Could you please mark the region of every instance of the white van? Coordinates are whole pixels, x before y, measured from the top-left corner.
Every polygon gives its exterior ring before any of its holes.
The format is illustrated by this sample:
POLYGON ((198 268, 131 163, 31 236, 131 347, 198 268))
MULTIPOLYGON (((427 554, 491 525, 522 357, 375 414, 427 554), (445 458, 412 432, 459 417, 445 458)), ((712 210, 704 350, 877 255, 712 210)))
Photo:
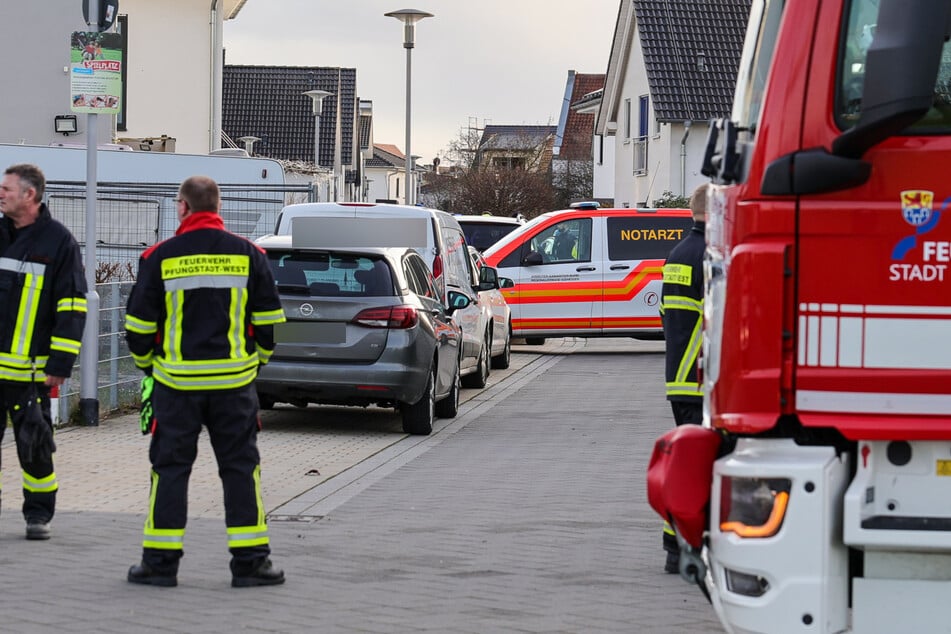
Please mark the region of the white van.
POLYGON ((671 248, 681 240, 694 224, 688 209, 601 209, 591 205, 542 214, 504 237, 483 254, 488 264, 498 269, 498 276, 511 279, 515 284, 502 291, 511 308, 513 336, 525 338, 528 344, 542 344, 547 337, 606 337, 627 336, 646 339, 663 338, 659 311, 663 264, 671 248))
POLYGON ((451 214, 429 208, 382 203, 340 202, 288 204, 279 214, 275 227, 275 235, 292 235, 295 219, 303 218, 346 219, 354 220, 352 226, 339 222, 324 223, 324 230, 336 232, 338 247, 412 247, 418 251, 431 270, 444 304, 448 305, 448 290, 454 290, 468 296, 470 305, 453 313, 453 318, 463 329, 463 349, 460 363, 463 387, 484 388, 490 371, 491 340, 491 321, 486 318, 487 311, 482 310, 477 290, 474 286, 478 279, 472 267, 463 230, 451 214), (401 219, 425 221, 426 230, 414 233, 413 227, 422 223, 397 223, 401 219))

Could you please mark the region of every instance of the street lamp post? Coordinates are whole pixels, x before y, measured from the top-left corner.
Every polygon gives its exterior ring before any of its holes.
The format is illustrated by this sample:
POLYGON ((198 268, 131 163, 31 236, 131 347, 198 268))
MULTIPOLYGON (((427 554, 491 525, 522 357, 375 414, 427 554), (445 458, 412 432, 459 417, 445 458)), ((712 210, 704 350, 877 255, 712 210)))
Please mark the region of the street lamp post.
POLYGON ((433 16, 433 14, 413 9, 404 9, 383 14, 387 17, 392 17, 401 21, 404 25, 404 47, 406 51, 406 117, 405 136, 405 201, 407 205, 415 204, 413 198, 415 193, 411 186, 412 159, 411 154, 411 53, 415 43, 415 24, 422 19, 433 16))
POLYGON ((314 147, 315 183, 320 170, 319 159, 319 148, 320 118, 322 113, 323 101, 324 98, 333 94, 327 90, 314 89, 301 93, 312 100, 313 112, 315 118, 314 147))

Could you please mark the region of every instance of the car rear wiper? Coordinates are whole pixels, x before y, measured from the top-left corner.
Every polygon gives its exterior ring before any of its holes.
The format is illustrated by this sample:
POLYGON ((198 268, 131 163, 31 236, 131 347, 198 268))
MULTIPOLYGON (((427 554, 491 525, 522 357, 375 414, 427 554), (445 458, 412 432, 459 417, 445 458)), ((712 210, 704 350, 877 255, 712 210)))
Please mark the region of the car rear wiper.
POLYGON ((299 284, 284 284, 278 283, 277 286, 279 292, 299 293, 304 294, 310 294, 310 289, 309 285, 299 284))

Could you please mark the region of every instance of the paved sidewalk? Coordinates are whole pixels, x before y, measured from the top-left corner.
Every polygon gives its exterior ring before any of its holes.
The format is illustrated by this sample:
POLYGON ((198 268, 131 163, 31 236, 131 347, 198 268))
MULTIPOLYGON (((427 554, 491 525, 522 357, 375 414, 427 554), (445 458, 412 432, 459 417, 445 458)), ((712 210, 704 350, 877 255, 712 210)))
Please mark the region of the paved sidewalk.
MULTIPOLYGON (((503 383, 465 403, 456 419, 442 422, 432 437, 407 437, 378 450, 360 464, 314 486, 304 473, 284 493, 272 495, 271 531, 275 562, 287 571, 287 585, 269 588, 231 589, 222 519, 191 513, 178 589, 137 587, 125 582, 125 570, 138 559, 145 498, 121 512, 69 507, 69 496, 89 485, 103 498, 146 474, 145 441, 131 423, 61 433, 57 438, 62 455, 79 446, 71 439, 99 435, 105 445, 126 443, 140 461, 99 461, 97 474, 70 473, 49 543, 24 541, 17 470, 10 468, 14 450, 4 442, 7 492, 0 522, 0 630, 15 632, 335 632, 651 632, 687 634, 722 631, 700 592, 661 570, 660 523, 646 503, 645 470, 654 439, 671 425, 669 408, 663 398, 662 345, 608 340, 541 347, 538 359, 503 383)), ((266 444, 267 428, 261 439, 265 461, 281 460, 266 444)))

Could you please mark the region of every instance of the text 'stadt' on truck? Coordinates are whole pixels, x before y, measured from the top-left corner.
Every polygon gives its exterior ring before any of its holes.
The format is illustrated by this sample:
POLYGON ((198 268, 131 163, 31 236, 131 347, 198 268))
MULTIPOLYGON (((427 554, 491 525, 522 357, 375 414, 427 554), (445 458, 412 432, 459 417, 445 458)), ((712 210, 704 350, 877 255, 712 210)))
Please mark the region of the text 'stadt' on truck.
POLYGON ((939 632, 951 627, 951 305, 951 47, 951 1, 940 0, 753 0, 731 117, 712 124, 702 171, 713 180, 708 207, 703 354, 705 426, 675 430, 658 440, 648 475, 649 501, 679 532, 683 576, 700 581, 725 629, 738 633, 939 632))

